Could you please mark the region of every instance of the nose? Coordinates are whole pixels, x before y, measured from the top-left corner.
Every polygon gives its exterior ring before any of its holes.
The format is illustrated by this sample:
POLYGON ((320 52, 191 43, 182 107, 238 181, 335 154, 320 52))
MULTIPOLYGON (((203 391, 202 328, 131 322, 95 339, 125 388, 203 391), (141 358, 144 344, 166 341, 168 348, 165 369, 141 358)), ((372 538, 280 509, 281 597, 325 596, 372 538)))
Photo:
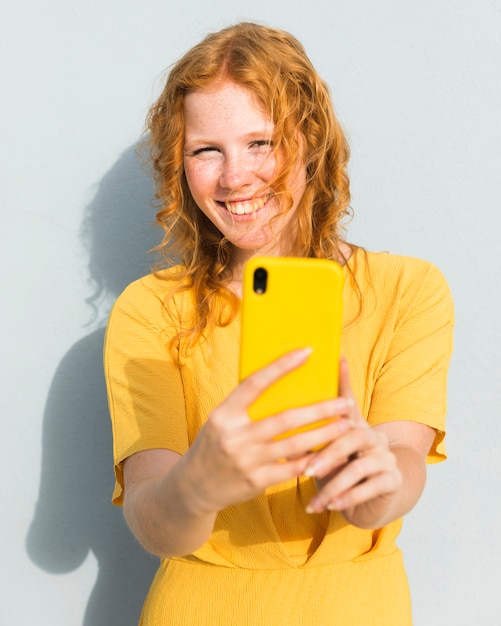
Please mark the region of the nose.
POLYGON ((246 158, 246 155, 238 154, 230 154, 225 156, 222 166, 219 181, 220 186, 225 189, 234 190, 239 189, 251 184, 253 175, 253 165, 251 162, 252 159, 246 158))

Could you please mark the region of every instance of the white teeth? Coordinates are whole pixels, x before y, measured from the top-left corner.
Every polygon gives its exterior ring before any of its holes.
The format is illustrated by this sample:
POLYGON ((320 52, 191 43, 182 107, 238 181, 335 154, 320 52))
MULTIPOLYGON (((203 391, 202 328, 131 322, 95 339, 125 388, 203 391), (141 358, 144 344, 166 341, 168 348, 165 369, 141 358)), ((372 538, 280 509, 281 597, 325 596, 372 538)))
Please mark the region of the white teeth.
POLYGON ((260 209, 262 209, 266 201, 266 198, 261 197, 253 199, 244 201, 234 202, 229 201, 225 202, 226 209, 230 212, 237 215, 248 214, 252 213, 260 209))

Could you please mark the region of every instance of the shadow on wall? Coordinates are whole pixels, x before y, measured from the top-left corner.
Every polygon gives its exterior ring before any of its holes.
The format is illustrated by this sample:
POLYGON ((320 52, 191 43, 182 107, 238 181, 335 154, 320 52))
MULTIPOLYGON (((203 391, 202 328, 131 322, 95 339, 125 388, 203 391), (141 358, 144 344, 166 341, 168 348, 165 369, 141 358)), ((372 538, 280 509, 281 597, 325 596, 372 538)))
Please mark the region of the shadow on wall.
POLYGON ((158 562, 137 544, 126 526, 120 509, 113 506, 110 501, 113 485, 112 441, 102 363, 104 323, 109 306, 128 283, 149 271, 150 259, 146 252, 159 241, 160 232, 151 226, 153 189, 149 178, 139 165, 135 145, 126 150, 100 183, 94 199, 85 211, 82 233, 89 255, 89 268, 94 290, 88 301, 93 310, 93 319, 101 327, 79 341, 68 351, 55 372, 44 413, 42 467, 39 498, 27 539, 27 551, 33 562, 50 573, 63 573, 78 569, 91 550, 98 562, 98 577, 87 605, 83 626, 136 626, 145 596, 158 562))

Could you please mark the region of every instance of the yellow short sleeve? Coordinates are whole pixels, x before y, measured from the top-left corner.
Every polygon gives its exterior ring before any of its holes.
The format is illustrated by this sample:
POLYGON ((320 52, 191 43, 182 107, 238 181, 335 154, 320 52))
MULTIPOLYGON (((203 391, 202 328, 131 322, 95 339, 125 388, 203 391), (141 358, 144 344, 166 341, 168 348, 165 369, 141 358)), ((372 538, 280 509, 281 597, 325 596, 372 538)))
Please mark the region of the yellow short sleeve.
POLYGON ((114 306, 109 319, 104 346, 104 364, 114 444, 114 463, 116 482, 113 498, 114 504, 122 504, 123 496, 122 461, 138 451, 155 448, 166 448, 182 454, 188 449, 185 404, 181 374, 169 351, 169 341, 175 331, 175 325, 168 315, 164 305, 165 292, 149 276, 131 284, 118 299, 114 306))
POLYGON ((402 420, 416 421, 433 427, 437 432, 434 443, 426 460, 431 463, 443 460, 446 456, 444 443, 445 427, 447 373, 452 350, 452 337, 454 318, 452 298, 445 279, 436 267, 423 261, 404 258, 404 269, 395 285, 393 293, 387 295, 397 303, 395 316, 387 321, 391 336, 384 359, 374 384, 368 420, 372 425, 383 422, 402 420))

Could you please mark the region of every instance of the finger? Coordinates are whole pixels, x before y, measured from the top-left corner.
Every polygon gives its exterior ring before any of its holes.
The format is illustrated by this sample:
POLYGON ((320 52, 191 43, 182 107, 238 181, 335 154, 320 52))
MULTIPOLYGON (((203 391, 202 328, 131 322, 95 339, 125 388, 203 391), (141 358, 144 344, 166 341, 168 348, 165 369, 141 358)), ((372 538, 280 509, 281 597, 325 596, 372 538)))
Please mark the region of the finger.
POLYGON ((312 457, 305 472, 305 475, 321 479, 328 475, 356 457, 365 454, 366 451, 377 446, 379 442, 379 435, 364 423, 364 427, 360 427, 351 420, 344 420, 349 423, 351 428, 314 455, 312 457))
POLYGON ((381 460, 373 455, 367 455, 363 456, 358 456, 348 463, 345 466, 332 480, 328 481, 322 489, 317 495, 326 503, 343 493, 366 481, 375 475, 385 471, 384 465, 381 460))
POLYGON ((339 395, 346 397, 354 397, 351 387, 349 376, 349 369, 347 361, 345 357, 341 357, 340 361, 339 370, 339 395))
POLYGON ((268 487, 297 477, 301 475, 307 462, 307 455, 301 457, 289 460, 285 459, 260 466, 255 473, 255 479, 261 485, 260 492, 268 487))
POLYGON ((369 479, 358 483, 351 489, 329 500, 325 508, 328 510, 337 510, 341 511, 364 503, 374 499, 386 496, 390 497, 398 488, 399 482, 392 474, 386 473, 372 475, 369 479))
POLYGON ((310 508, 315 511, 321 511, 326 508, 340 510, 348 507, 394 491, 399 485, 400 473, 397 468, 395 459, 393 455, 385 454, 380 450, 373 453, 356 457, 324 484, 322 488, 310 502, 310 508))
POLYGON ((228 397, 226 404, 229 408, 236 412, 242 410, 246 411, 261 395, 265 390, 284 376, 293 371, 305 363, 311 354, 311 348, 302 348, 288 353, 247 377, 228 397))
POLYGON ((267 447, 266 452, 267 456, 272 459, 283 458, 290 459, 301 455, 308 454, 308 462, 311 455, 311 451, 320 447, 325 446, 329 442, 336 439, 351 428, 351 424, 346 419, 331 419, 332 413, 329 412, 327 419, 315 425, 307 424, 307 429, 296 434, 290 434, 289 428, 283 437, 272 441, 267 447))
POLYGON ((311 405, 289 409, 277 414, 256 422, 253 426, 254 434, 256 439, 270 441, 282 437, 292 440, 296 429, 302 429, 310 435, 311 447, 317 445, 320 440, 331 435, 336 435, 348 429, 351 425, 350 421, 337 419, 339 415, 347 412, 350 401, 344 398, 336 398, 311 405), (322 427, 332 425, 333 430, 323 430, 322 427), (346 423, 340 426, 333 425, 341 421, 346 423))
POLYGON ((339 369, 339 396, 351 399, 352 403, 348 416, 356 426, 360 426, 367 427, 368 425, 364 418, 363 418, 357 405, 355 396, 351 387, 349 372, 349 367, 345 357, 341 357, 339 369))

